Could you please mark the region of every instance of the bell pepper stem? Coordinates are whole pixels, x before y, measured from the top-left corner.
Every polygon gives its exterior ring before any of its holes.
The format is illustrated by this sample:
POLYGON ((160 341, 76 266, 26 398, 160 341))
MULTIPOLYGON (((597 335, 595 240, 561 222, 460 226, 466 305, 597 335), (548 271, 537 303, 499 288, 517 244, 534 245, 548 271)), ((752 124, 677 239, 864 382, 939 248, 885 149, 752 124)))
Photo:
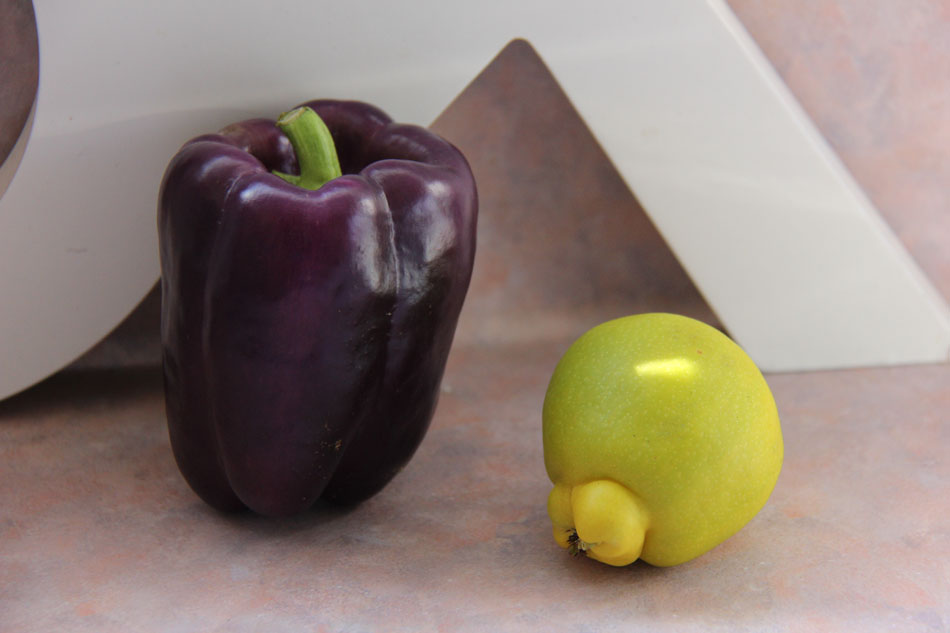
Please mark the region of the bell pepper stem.
POLYGON ((330 132, 326 125, 316 112, 306 105, 281 114, 276 123, 277 127, 288 137, 295 152, 300 170, 299 175, 273 171, 275 175, 294 185, 311 190, 319 189, 323 184, 342 175, 336 149, 330 132))

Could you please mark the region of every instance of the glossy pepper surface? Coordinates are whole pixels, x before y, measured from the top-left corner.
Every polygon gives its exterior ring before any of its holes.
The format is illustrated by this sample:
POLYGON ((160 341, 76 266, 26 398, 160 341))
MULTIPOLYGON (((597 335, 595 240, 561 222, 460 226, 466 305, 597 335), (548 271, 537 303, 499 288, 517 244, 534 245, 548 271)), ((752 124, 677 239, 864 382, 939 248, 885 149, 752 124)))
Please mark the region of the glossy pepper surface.
POLYGON ((342 503, 357 503, 380 491, 411 458, 428 428, 473 266, 478 199, 472 173, 462 154, 448 142, 419 126, 395 124, 380 110, 363 102, 311 101, 278 121, 254 118, 187 142, 171 160, 161 185, 158 214, 162 279, 162 343, 167 417, 172 448, 181 473, 200 498, 220 510, 247 508, 270 516, 303 511, 321 497, 342 503), (304 124, 307 108, 335 145, 340 164, 335 173, 304 124))

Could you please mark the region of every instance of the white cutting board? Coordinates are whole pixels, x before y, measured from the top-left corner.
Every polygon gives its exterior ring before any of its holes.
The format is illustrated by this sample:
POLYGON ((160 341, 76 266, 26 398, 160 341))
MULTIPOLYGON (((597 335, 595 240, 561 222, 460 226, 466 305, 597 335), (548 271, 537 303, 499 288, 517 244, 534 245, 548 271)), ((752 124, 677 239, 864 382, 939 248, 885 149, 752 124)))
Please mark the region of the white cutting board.
POLYGON ((350 3, 286 0, 279 9, 248 0, 212 0, 130 3, 117 0, 37 0, 35 5, 40 44, 40 81, 33 132, 16 176, 0 203, 0 397, 19 391, 67 364, 115 327, 152 286, 158 274, 154 203, 163 168, 182 141, 249 115, 275 115, 298 101, 319 97, 358 98, 378 104, 399 120, 428 124, 511 38, 527 38, 543 57, 727 329, 766 371, 946 361, 950 347, 950 317, 946 306, 824 142, 725 5, 720 0, 625 0, 594 2, 485 0, 476 4, 409 0, 397 3, 350 3))

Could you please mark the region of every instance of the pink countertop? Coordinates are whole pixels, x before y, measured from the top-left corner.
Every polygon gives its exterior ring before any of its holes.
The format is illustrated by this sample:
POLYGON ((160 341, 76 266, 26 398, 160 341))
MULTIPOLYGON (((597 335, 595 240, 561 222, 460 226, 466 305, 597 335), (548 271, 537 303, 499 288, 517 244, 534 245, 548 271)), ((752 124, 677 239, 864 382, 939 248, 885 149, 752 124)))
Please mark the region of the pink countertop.
POLYGON ((0 408, 3 490, 0 494, 0 631, 738 631, 941 631, 950 620, 950 423, 950 366, 938 366, 769 376, 783 421, 786 455, 778 485, 763 511, 732 539, 692 562, 665 570, 640 563, 621 569, 570 556, 554 544, 544 506, 549 487, 541 459, 539 406, 549 373, 563 347, 562 343, 464 347, 453 356, 436 422, 413 461, 381 494, 351 512, 325 507, 291 520, 219 515, 199 501, 183 482, 172 460, 164 423, 160 376, 156 370, 91 371, 60 375, 0 408))
MULTIPOLYGON (((0 405, 0 631, 336 632, 341 631, 946 631, 950 620, 950 365, 766 375, 782 416, 786 458, 776 489, 762 512, 734 537, 697 560, 666 570, 639 563, 622 569, 568 556, 552 539, 544 505, 550 486, 542 462, 540 407, 549 376, 559 356, 576 336, 598 322, 639 311, 672 311, 717 321, 529 48, 517 45, 507 50, 433 126, 465 150, 479 179, 482 208, 478 262, 432 427, 413 461, 382 493, 352 511, 323 506, 291 520, 216 513, 197 499, 175 469, 165 426, 160 370, 154 365, 157 297, 153 292, 126 325, 75 366, 0 405)), ((732 4, 802 99, 944 296, 950 295, 950 255, 932 242, 948 228, 947 194, 934 184, 950 173, 944 145, 894 123, 904 97, 874 121, 901 141, 877 138, 858 127, 835 134, 844 107, 820 88, 835 89, 836 66, 820 69, 818 80, 795 68, 802 56, 815 61, 832 44, 858 55, 865 43, 841 44, 842 31, 891 34, 886 2, 818 2, 826 16, 797 15, 736 0, 732 4), (904 148, 888 161, 875 143, 904 148), (800 43, 805 32, 822 45, 816 49, 800 43), (856 6, 878 7, 860 20, 856 6)), ((909 59, 878 49, 880 73, 909 59)), ((913 37, 932 34, 933 23, 918 15, 913 37)), ((912 2, 912 14, 935 10, 936 3, 912 2)), ((944 84, 933 98, 946 108, 950 95, 944 84)), ((907 39, 910 18, 893 27, 907 39)), ((950 56, 945 48, 932 54, 946 66, 950 56)), ((934 17, 947 34, 950 16, 934 17)))

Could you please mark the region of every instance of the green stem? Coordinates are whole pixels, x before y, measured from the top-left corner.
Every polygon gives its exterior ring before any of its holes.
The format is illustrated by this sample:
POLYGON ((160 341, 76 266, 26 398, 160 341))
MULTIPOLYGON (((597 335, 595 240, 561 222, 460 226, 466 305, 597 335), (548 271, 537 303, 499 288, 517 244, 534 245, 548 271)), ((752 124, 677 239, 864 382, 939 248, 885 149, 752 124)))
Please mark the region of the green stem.
POLYGON ((323 184, 342 175, 338 158, 331 134, 323 121, 311 108, 304 106, 285 113, 281 114, 276 123, 289 139, 296 154, 300 170, 300 175, 288 174, 276 171, 272 172, 287 182, 303 188, 314 190, 319 189, 323 184))

